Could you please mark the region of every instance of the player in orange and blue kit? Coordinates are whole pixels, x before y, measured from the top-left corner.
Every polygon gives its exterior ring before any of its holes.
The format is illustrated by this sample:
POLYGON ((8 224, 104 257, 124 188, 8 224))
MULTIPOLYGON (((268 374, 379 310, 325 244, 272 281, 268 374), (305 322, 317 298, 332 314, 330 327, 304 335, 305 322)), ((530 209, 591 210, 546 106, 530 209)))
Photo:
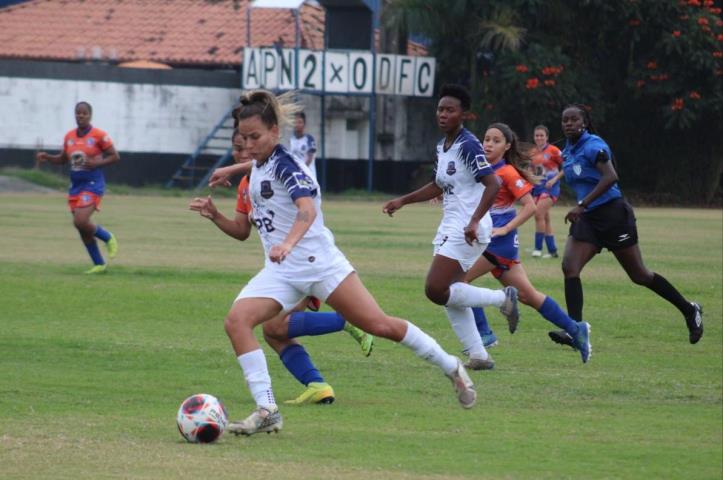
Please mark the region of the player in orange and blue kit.
MULTIPOLYGON (((516 134, 504 123, 493 123, 488 128, 485 134, 483 145, 486 158, 500 180, 501 185, 490 213, 493 221, 492 240, 483 254, 467 273, 465 281, 470 282, 488 272, 492 273, 503 285, 517 288, 519 295, 519 301, 536 309, 544 318, 565 331, 572 338, 573 347, 580 351, 583 362, 587 362, 591 354, 591 347, 589 339, 589 324, 582 322, 577 322, 568 316, 551 297, 545 295, 534 288, 519 260, 519 246, 517 228, 535 214, 536 207, 531 194, 533 187, 530 182, 536 180, 526 169, 527 158, 519 149, 516 134), (514 205, 517 200, 522 204, 522 208, 518 213, 514 205)), ((481 308, 473 308, 478 328, 482 337, 493 335, 481 308)))
POLYGON ((557 249, 550 219, 549 211, 556 202, 560 194, 560 184, 562 159, 560 150, 555 146, 548 143, 549 137, 549 129, 543 125, 537 125, 534 130, 534 137, 535 147, 531 152, 532 165, 536 175, 543 180, 533 187, 532 195, 536 204, 535 220, 536 228, 532 257, 554 258, 558 257, 557 249), (542 251, 543 238, 549 253, 543 256, 542 251))
POLYGON ((88 102, 78 102, 75 107, 75 116, 77 128, 70 131, 65 135, 62 152, 54 156, 45 152, 38 152, 35 157, 39 163, 47 161, 54 164, 70 163, 71 170, 70 174, 71 182, 68 197, 68 204, 73 217, 73 222, 94 264, 86 273, 91 274, 106 272, 106 264, 99 250, 95 238, 99 239, 106 243, 109 258, 113 258, 118 252, 118 243, 115 237, 101 226, 93 224, 90 219, 93 213, 98 210, 105 190, 105 181, 102 168, 118 161, 120 158, 109 136, 104 131, 91 126, 92 108, 88 102))

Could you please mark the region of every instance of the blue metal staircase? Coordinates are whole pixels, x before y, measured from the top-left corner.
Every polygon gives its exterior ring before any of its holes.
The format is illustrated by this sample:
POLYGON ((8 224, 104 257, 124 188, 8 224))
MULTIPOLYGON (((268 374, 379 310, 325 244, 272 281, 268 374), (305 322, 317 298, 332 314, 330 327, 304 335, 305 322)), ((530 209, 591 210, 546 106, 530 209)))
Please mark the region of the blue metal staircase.
POLYGON ((177 187, 189 189, 193 188, 200 189, 205 186, 214 170, 232 161, 232 150, 233 118, 231 113, 234 108, 230 108, 207 136, 184 162, 169 180, 166 185, 167 188, 177 187))

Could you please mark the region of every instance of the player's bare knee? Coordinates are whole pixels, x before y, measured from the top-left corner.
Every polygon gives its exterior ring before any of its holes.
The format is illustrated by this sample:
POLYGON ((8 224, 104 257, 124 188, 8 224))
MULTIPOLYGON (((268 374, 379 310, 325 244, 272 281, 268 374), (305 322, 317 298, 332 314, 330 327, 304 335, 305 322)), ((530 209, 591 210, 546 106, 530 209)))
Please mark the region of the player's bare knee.
POLYGON ((438 285, 427 283, 425 286, 425 293, 428 299, 434 303, 443 306, 447 303, 449 295, 448 292, 448 287, 442 287, 438 285))
POLYGON ((275 322, 267 322, 262 325, 263 334, 265 339, 269 344, 269 340, 284 340, 288 338, 288 331, 285 325, 281 325, 275 322))
POLYGON ((629 277, 636 285, 646 286, 650 285, 653 280, 653 273, 649 271, 637 271, 635 272, 628 272, 629 277))
POLYGON ((578 277, 580 272, 578 268, 569 261, 564 258, 561 264, 562 271, 565 278, 569 278, 578 277))

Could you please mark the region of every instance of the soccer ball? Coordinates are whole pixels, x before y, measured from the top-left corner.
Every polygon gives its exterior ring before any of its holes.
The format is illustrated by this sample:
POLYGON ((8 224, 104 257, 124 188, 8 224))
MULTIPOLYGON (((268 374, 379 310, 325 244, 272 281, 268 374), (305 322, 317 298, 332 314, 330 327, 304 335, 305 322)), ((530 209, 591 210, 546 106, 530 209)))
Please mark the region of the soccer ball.
POLYGON ((195 443, 210 443, 215 441, 221 436, 227 425, 227 412, 223 404, 215 397, 211 395, 202 393, 190 396, 182 402, 177 414, 177 422, 178 428, 181 434, 188 442, 195 443))

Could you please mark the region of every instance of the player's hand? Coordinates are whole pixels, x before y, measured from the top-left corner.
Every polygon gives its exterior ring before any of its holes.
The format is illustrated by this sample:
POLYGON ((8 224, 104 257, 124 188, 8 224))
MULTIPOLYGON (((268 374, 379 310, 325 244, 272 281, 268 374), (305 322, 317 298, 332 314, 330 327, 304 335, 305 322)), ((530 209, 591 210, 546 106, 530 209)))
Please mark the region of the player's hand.
POLYGON ((545 188, 548 190, 552 189, 555 184, 556 183, 552 180, 548 180, 545 184, 545 188))
POLYGON ((568 212, 565 217, 564 221, 567 223, 569 222, 572 223, 576 222, 579 218, 584 212, 584 208, 580 206, 576 206, 568 212))
POLYGON ((440 195, 436 197, 429 200, 429 204, 432 205, 438 205, 442 203, 443 199, 442 195, 440 195))
POLYGON ((473 222, 464 227, 464 235, 466 243, 470 246, 479 241, 477 234, 477 230, 479 226, 479 222, 473 222))
POLYGON ((501 237, 507 235, 509 232, 507 226, 497 228, 493 228, 491 232, 491 237, 501 237))
POLYGON ((224 166, 214 170, 210 178, 209 179, 208 186, 212 188, 219 186, 230 187, 232 183, 228 180, 229 176, 224 166))
POLYGON ((218 210, 212 200, 210 195, 205 198, 196 197, 189 205, 190 210, 199 212, 200 215, 211 220, 215 219, 218 214, 218 210))
POLYGON ((269 252, 269 258, 272 262, 280 264, 288 255, 291 251, 291 247, 284 243, 272 246, 269 252))
POLYGON ((101 165, 100 164, 100 159, 97 157, 87 157, 83 163, 82 165, 84 169, 89 170, 91 170, 96 168, 101 165))
POLYGON ((391 218, 395 212, 402 208, 403 204, 402 205, 401 199, 397 198, 392 200, 385 203, 382 210, 384 214, 388 214, 391 218))
POLYGON ((48 161, 48 155, 46 152, 40 151, 42 152, 37 152, 35 157, 37 163, 42 163, 48 161))

